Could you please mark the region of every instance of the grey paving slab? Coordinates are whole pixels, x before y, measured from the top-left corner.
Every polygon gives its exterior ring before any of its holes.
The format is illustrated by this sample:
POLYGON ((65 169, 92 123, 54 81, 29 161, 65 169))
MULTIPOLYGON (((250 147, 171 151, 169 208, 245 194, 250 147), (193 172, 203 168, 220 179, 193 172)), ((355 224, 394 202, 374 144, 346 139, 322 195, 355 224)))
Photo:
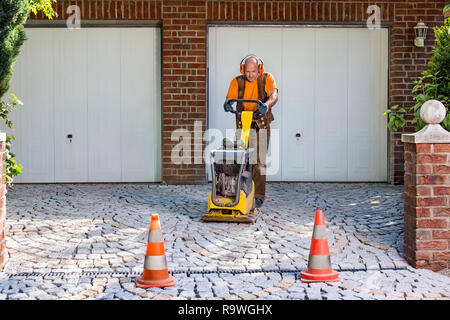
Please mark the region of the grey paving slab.
POLYGON ((5 270, 0 273, 0 299, 247 299, 322 299, 326 300, 385 299, 450 299, 450 278, 441 273, 411 268, 403 258, 403 187, 379 183, 375 184, 353 183, 342 184, 322 183, 268 183, 267 188, 267 199, 261 208, 262 214, 255 224, 207 223, 201 222, 201 215, 206 209, 210 185, 169 186, 156 184, 87 184, 17 185, 8 191, 6 229, 8 255, 5 270), (175 287, 142 289, 136 288, 135 281, 142 271, 151 213, 159 213, 169 271, 176 279, 175 287), (316 209, 324 210, 332 268, 339 272, 340 282, 307 284, 300 281, 300 272, 307 266, 316 209))

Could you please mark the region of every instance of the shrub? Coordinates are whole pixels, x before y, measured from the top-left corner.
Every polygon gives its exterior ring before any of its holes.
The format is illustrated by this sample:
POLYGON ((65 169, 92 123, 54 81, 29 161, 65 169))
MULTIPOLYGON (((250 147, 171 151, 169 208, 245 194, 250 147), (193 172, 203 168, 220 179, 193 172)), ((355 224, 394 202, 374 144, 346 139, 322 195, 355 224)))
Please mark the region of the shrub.
MULTIPOLYGON (((419 131, 426 125, 420 117, 420 109, 424 102, 433 99, 441 101, 447 109, 447 115, 441 124, 446 130, 450 131, 450 116, 449 112, 450 100, 450 35, 449 31, 450 23, 450 18, 446 18, 443 26, 434 28, 435 40, 436 44, 433 48, 433 55, 428 64, 428 69, 422 72, 421 77, 414 81, 414 86, 412 90, 416 104, 408 109, 415 114, 412 123, 416 125, 414 130, 419 131)), ((407 123, 404 118, 406 111, 403 107, 399 109, 399 105, 394 105, 383 114, 388 116, 388 128, 392 131, 396 131, 407 123)))

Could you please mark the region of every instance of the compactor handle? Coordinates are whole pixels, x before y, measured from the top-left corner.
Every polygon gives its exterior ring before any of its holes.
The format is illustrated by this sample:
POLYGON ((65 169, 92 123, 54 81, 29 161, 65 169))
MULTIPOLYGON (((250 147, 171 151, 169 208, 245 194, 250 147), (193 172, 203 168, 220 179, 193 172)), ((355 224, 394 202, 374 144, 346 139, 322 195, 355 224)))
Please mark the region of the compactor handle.
POLYGON ((245 99, 230 99, 224 103, 224 108, 225 112, 230 112, 236 114, 237 114, 237 110, 233 109, 232 104, 236 102, 245 102, 256 103, 258 104, 257 109, 258 109, 255 113, 255 115, 259 114, 257 113, 266 114, 268 110, 268 106, 264 103, 259 100, 245 99))

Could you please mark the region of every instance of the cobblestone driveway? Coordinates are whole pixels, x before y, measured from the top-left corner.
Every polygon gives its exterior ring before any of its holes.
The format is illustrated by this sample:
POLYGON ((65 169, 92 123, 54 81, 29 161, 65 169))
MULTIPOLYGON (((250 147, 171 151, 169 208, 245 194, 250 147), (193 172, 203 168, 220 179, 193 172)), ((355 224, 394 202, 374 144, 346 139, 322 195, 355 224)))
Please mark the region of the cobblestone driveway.
POLYGON ((267 199, 262 208, 262 214, 255 224, 205 223, 200 220, 202 212, 206 210, 209 185, 174 186, 133 184, 17 185, 7 193, 7 245, 9 258, 4 272, 0 273, 0 299, 204 299, 450 299, 450 277, 426 270, 416 270, 407 265, 402 256, 403 228, 403 187, 383 184, 270 183, 267 187, 267 199), (163 232, 169 271, 177 281, 176 286, 168 288, 138 289, 133 282, 142 272, 149 224, 152 213, 159 213, 163 232), (306 268, 316 208, 324 211, 333 268, 339 272, 340 282, 304 284, 299 279, 299 272, 306 268))

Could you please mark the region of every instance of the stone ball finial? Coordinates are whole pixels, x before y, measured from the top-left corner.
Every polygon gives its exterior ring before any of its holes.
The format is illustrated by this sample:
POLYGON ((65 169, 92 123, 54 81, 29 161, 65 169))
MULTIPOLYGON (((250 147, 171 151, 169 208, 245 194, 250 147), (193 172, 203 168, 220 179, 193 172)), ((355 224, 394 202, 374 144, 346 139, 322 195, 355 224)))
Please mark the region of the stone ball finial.
POLYGON ((430 124, 439 124, 444 120, 446 116, 446 112, 445 107, 440 101, 436 100, 427 100, 422 106, 420 112, 420 116, 425 123, 430 124))

